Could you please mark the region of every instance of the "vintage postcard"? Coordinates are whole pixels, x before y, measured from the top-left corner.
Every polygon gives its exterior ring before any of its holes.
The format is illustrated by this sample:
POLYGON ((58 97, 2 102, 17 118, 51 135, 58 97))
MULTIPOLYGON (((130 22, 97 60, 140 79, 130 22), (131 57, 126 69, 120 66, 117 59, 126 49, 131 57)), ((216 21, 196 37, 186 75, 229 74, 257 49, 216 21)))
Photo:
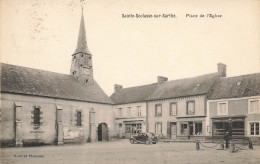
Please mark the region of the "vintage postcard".
POLYGON ((112 0, 0 0, 0 46, 1 66, 0 137, 0 163, 7 164, 34 163, 119 164, 126 163, 147 164, 162 163, 166 164, 179 163, 260 163, 260 43, 260 0, 184 0, 134 0, 130 1, 112 0))

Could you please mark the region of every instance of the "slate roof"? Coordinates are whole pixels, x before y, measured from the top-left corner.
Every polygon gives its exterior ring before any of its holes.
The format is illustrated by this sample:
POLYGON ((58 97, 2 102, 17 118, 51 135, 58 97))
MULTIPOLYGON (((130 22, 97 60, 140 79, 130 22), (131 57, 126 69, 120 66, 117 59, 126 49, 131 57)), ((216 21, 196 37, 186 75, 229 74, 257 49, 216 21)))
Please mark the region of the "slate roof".
POLYGON ((219 77, 217 73, 210 73, 212 74, 208 74, 195 77, 182 79, 169 81, 165 82, 158 86, 155 90, 149 97, 147 100, 156 100, 172 98, 182 97, 198 95, 208 94, 217 78, 219 77))
POLYGON ((149 95, 151 95, 153 91, 154 91, 158 84, 156 83, 152 84, 151 84, 139 86, 127 88, 124 88, 119 91, 116 92, 111 95, 110 97, 115 104, 123 104, 139 102, 145 101, 149 95))
POLYGON ((211 94, 210 94, 208 98, 211 99, 216 99, 233 98, 246 97, 255 96, 259 96, 260 94, 260 73, 254 73, 256 74, 251 74, 233 77, 221 78, 218 80, 217 81, 213 88, 213 90, 211 94))
POLYGON ((80 52, 84 53, 91 54, 88 48, 87 43, 86 34, 85 27, 84 18, 83 11, 82 9, 81 19, 79 32, 78 36, 78 40, 76 49, 74 53, 75 54, 80 52))
POLYGON ((98 82, 94 82, 94 85, 88 85, 85 83, 79 81, 78 78, 70 75, 57 73, 41 70, 30 68, 12 65, 1 63, 1 92, 13 93, 22 94, 42 96, 56 98, 76 100, 91 102, 103 103, 107 104, 111 104, 113 103, 109 97, 105 93, 97 83, 98 82))
POLYGON ((153 100, 157 100, 164 99, 181 97, 197 95, 208 94, 210 91, 214 83, 218 77, 218 73, 211 73, 213 74, 208 74, 191 78, 182 79, 163 82, 163 83, 159 85, 158 83, 128 88, 124 88, 117 92, 113 93, 110 97, 115 104, 124 104, 138 102, 153 100))

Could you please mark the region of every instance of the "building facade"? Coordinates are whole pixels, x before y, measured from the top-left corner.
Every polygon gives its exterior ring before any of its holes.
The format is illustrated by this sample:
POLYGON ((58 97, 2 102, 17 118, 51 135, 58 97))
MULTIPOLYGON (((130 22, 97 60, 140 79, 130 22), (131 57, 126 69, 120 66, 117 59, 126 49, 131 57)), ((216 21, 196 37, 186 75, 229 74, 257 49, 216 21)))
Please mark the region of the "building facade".
POLYGON ((208 108, 207 117, 207 136, 210 138, 223 138, 224 134, 227 132, 232 135, 232 138, 249 138, 255 141, 260 141, 259 129, 260 115, 260 73, 252 74, 234 77, 222 78, 218 80, 214 86, 213 91, 209 97, 207 104, 208 108))
POLYGON ((218 66, 218 72, 191 78, 168 81, 167 77, 158 76, 157 83, 134 87, 124 88, 119 85, 115 85, 115 91, 110 97, 114 103, 114 107, 117 127, 117 132, 120 137, 118 138, 127 138, 131 135, 143 131, 155 133, 162 138, 175 139, 193 139, 206 138, 207 95, 212 91, 213 84, 222 76, 226 76, 226 65, 219 63, 218 66), (147 113, 145 113, 143 119, 131 117, 130 110, 140 108, 147 113))
POLYGON ((159 135, 163 138, 174 139, 191 139, 206 138, 206 123, 205 125, 206 117, 206 108, 207 96, 211 89, 214 83, 219 77, 219 73, 213 73, 192 78, 182 79, 178 80, 166 81, 157 87, 147 100, 148 102, 148 131, 153 132, 159 135))
POLYGON ((111 95, 111 99, 114 103, 113 108, 114 106, 116 129, 117 127, 116 134, 117 132, 119 138, 130 138, 131 135, 135 135, 141 132, 146 132, 147 130, 147 110, 148 108, 147 103, 145 100, 151 93, 157 85, 157 83, 153 84, 136 87, 127 88, 123 88, 123 86, 116 84, 114 88, 115 92, 111 95))

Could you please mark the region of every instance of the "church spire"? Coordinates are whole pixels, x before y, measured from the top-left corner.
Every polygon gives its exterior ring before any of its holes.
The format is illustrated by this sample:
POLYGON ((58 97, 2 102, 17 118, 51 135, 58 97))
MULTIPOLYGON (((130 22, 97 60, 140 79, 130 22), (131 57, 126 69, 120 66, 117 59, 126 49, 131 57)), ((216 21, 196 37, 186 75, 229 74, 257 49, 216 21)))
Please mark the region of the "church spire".
POLYGON ((75 51, 74 54, 82 52, 81 53, 91 54, 89 50, 88 49, 86 35, 85 27, 84 18, 83 11, 83 7, 82 5, 82 10, 81 19, 79 32, 77 46, 75 51))
POLYGON ((78 39, 77 47, 73 55, 72 54, 72 59, 70 72, 72 76, 78 77, 79 80, 89 85, 93 85, 94 84, 93 71, 92 60, 92 56, 88 49, 87 45, 85 28, 83 12, 83 4, 82 6, 82 12, 80 26, 79 32, 78 39))

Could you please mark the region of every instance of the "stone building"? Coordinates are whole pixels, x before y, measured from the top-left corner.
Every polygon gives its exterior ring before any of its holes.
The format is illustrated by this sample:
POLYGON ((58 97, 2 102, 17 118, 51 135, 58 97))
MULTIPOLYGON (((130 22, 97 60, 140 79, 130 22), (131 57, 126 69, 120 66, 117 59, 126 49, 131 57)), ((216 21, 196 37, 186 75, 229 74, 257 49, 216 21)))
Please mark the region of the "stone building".
POLYGON ((160 135, 165 138, 174 139, 184 139, 205 138, 206 134, 205 124, 206 116, 206 109, 207 95, 211 90, 214 83, 219 77, 218 73, 213 73, 196 77, 178 80, 166 81, 159 85, 154 91, 147 99, 148 109, 148 115, 147 119, 149 125, 147 130, 160 135))
POLYGON ((23 67, 1 63, 1 130, 0 137, 1 145, 12 145, 19 146, 37 144, 58 144, 80 142, 110 140, 116 136, 114 128, 114 116, 113 103, 93 78, 92 55, 88 49, 85 31, 84 17, 82 12, 78 41, 76 50, 72 55, 71 69, 70 74, 63 74, 23 67))
POLYGON ((119 137, 120 138, 128 138, 132 135, 134 135, 140 132, 146 132, 147 130, 147 119, 146 121, 147 114, 147 110, 148 108, 146 100, 148 96, 152 93, 157 86, 159 84, 155 83, 153 84, 146 85, 140 86, 127 88, 123 88, 123 86, 116 84, 114 89, 114 93, 111 96, 112 101, 116 104, 114 106, 115 118, 115 122, 117 130, 116 130, 119 137))
POLYGON ((168 81, 167 77, 158 76, 157 83, 127 88, 123 88, 119 85, 115 85, 115 91, 111 96, 112 101, 113 99, 117 128, 117 132, 120 137, 128 137, 141 131, 152 132, 162 137, 171 139, 206 138, 207 95, 212 91, 212 88, 217 79, 223 76, 226 76, 226 64, 218 63, 218 72, 199 76, 197 77, 176 80, 168 81), (132 117, 129 113, 133 110, 138 109, 138 106, 145 111, 144 117, 132 117))
POLYGON ((254 73, 256 74, 251 74, 233 77, 229 77, 223 78, 218 79, 214 86, 212 91, 208 98, 207 105, 207 118, 206 123, 207 129, 207 138, 223 138, 223 135, 227 132, 231 133, 233 138, 249 138, 255 141, 260 141, 259 127, 260 121, 260 73, 254 73))

